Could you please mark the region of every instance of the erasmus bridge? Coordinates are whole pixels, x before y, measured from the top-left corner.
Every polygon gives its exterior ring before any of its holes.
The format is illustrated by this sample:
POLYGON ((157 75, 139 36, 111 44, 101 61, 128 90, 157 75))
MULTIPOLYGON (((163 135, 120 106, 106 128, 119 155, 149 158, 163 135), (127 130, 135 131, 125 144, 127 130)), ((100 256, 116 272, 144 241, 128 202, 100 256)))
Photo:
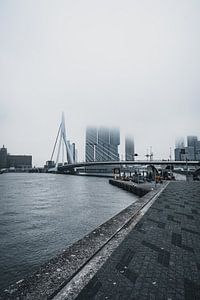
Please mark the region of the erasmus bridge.
POLYGON ((130 166, 147 166, 149 165, 154 167, 159 166, 163 168, 168 166, 175 167, 183 167, 196 166, 197 169, 200 170, 200 161, 187 161, 189 160, 184 161, 164 160, 121 160, 121 162, 117 156, 116 158, 116 152, 112 151, 112 147, 109 151, 109 155, 106 148, 100 144, 98 149, 104 158, 106 154, 107 156, 105 161, 98 161, 76 162, 72 146, 68 138, 67 137, 67 133, 65 125, 65 120, 64 113, 62 113, 62 117, 61 122, 59 126, 56 138, 51 156, 50 162, 52 162, 48 168, 48 172, 56 172, 66 174, 74 174, 78 168, 84 168, 92 166, 113 166, 113 171, 115 167, 116 168, 120 168, 130 166), (55 156, 55 164, 52 163, 55 156))

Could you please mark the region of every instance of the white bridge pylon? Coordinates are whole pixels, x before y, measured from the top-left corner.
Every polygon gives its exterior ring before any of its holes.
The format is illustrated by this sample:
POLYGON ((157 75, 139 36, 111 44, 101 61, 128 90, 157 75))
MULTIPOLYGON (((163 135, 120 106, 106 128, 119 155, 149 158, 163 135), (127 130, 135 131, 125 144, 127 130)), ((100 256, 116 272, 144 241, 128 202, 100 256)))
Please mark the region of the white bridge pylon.
POLYGON ((57 154, 55 162, 56 169, 60 161, 60 157, 62 154, 62 163, 64 166, 64 162, 67 162, 67 164, 71 164, 75 162, 74 161, 71 147, 70 142, 67 138, 66 134, 65 121, 64 113, 62 113, 62 117, 60 125, 58 131, 53 149, 52 155, 50 160, 53 161, 54 154, 57 147, 57 154))

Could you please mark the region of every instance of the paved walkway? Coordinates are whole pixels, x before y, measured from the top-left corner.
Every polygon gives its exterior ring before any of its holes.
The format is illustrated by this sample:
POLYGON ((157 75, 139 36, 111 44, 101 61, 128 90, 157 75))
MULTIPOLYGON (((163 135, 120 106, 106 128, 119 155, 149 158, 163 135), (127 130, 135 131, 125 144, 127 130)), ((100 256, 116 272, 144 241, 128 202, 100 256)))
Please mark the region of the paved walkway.
POLYGON ((182 299, 189 300, 200 299, 200 182, 171 182, 164 191, 133 230, 128 235, 95 276, 76 298, 78 300, 102 299, 127 300, 153 299, 160 300, 175 300, 182 299))

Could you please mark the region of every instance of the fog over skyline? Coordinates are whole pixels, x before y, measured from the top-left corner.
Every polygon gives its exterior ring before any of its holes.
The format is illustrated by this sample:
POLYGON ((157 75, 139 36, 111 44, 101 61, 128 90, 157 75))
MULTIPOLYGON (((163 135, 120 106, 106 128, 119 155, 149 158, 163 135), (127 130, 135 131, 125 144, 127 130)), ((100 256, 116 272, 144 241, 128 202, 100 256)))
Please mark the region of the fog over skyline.
POLYGON ((69 140, 76 143, 79 159, 84 160, 85 126, 111 126, 120 127, 121 137, 120 154, 124 152, 124 134, 133 135, 135 142, 135 150, 139 154, 138 159, 145 159, 146 149, 152 147, 155 158, 169 158, 170 147, 174 149, 175 141, 179 136, 196 135, 200 138, 200 20, 200 2, 196 0, 170 0, 166 1, 152 0, 126 0, 122 1, 116 0, 55 1, 49 0, 0 0, 0 148, 4 144, 11 154, 33 154, 33 165, 42 165, 50 158, 62 113, 65 112, 66 127, 69 140))

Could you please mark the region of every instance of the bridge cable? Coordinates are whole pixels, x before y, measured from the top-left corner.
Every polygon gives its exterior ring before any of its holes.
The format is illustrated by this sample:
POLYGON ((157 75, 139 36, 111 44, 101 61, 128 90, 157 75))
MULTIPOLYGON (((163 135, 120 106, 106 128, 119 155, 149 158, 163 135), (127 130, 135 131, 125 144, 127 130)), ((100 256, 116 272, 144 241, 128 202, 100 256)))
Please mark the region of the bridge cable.
MULTIPOLYGON (((110 144, 104 143, 104 145, 100 144, 101 143, 97 144, 94 144, 94 142, 91 138, 87 140, 92 143, 91 144, 96 146, 97 148, 96 153, 97 151, 97 153, 100 152, 105 156, 105 154, 108 158, 113 159, 111 158, 119 159, 118 155, 114 154, 116 153, 111 152, 111 149, 109 148, 110 144), (106 150, 110 153, 106 153, 105 151, 106 150), (102 150, 98 149, 99 148, 103 149, 102 150), (112 157, 111 156, 112 154, 112 157)), ((113 148, 113 145, 110 146, 113 148)))
POLYGON ((56 166, 57 166, 60 154, 60 150, 62 141, 62 134, 60 134, 60 138, 59 143, 57 157, 56 162, 56 166))
MULTIPOLYGON (((114 160, 119 160, 119 156, 115 153, 111 151, 114 145, 109 144, 105 143, 103 143, 104 145, 100 144, 102 143, 95 144, 93 139, 91 138, 87 138, 87 141, 89 141, 89 143, 86 142, 86 145, 91 145, 91 146, 95 145, 97 147, 96 150, 96 154, 98 155, 99 153, 104 154, 101 156, 108 156, 106 157, 112 159, 110 160, 116 159, 114 160), (107 154, 105 151, 106 149, 108 152, 107 154)), ((101 142, 100 138, 99 141, 101 142)))
POLYGON ((60 124, 57 134, 53 149, 53 150, 50 161, 52 161, 55 150, 59 135, 61 128, 61 124, 60 124))

